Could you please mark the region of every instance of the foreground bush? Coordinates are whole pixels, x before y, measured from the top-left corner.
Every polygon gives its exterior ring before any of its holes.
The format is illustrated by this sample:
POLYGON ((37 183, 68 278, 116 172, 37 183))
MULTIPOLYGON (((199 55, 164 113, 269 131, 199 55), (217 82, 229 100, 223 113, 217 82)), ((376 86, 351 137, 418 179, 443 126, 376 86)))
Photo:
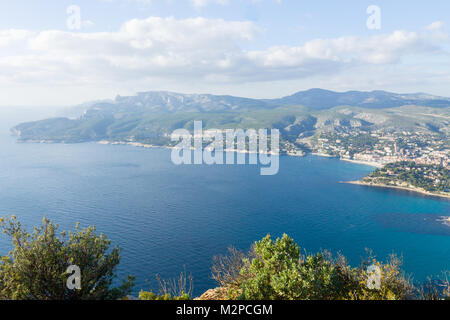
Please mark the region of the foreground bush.
MULTIPOLYGON (((273 240, 269 235, 255 243, 248 254, 230 248, 229 256, 215 257, 213 269, 213 278, 222 286, 203 296, 213 299, 279 300, 382 300, 425 299, 436 300, 450 297, 450 286, 447 275, 442 281, 430 281, 425 286, 414 287, 400 269, 401 261, 392 255, 387 262, 380 262, 370 256, 358 268, 351 267, 342 255, 338 255, 336 259, 326 252, 313 255, 302 255, 300 248, 292 239, 285 235, 280 239, 273 240)), ((77 224, 74 232, 57 232, 58 226, 45 218, 42 225, 29 234, 13 216, 11 219, 0 219, 0 226, 4 233, 12 239, 13 249, 9 254, 0 257, 0 299, 64 300, 91 299, 107 300, 114 299, 136 299, 128 296, 134 284, 134 277, 128 277, 120 287, 113 287, 116 269, 120 261, 120 251, 118 247, 110 248, 111 242, 103 235, 96 235, 94 226, 81 230, 77 224), (69 286, 72 275, 67 270, 76 265, 81 275, 77 288, 69 286)), ((193 286, 192 277, 184 272, 177 279, 163 280, 157 277, 160 287, 158 295, 152 292, 140 291, 139 300, 188 300, 192 298, 193 286)))
POLYGON ((313 255, 301 256, 299 246, 285 234, 281 239, 273 240, 268 236, 255 243, 249 254, 240 253, 235 250, 230 250, 231 255, 224 257, 216 257, 213 269, 213 278, 217 280, 221 286, 227 289, 229 299, 262 300, 392 300, 419 299, 440 299, 448 295, 449 291, 448 281, 442 282, 443 290, 426 290, 416 287, 408 280, 400 269, 401 261, 393 254, 385 264, 370 257, 357 268, 350 267, 344 257, 340 255, 334 259, 326 252, 313 255))
POLYGON ((158 281, 159 285, 159 295, 152 292, 147 292, 142 290, 139 294, 139 300, 190 300, 193 292, 193 279, 191 275, 187 275, 186 271, 180 274, 178 278, 166 280, 161 279, 158 275, 156 277, 158 281))
POLYGON ((62 232, 57 235, 57 226, 47 219, 43 219, 43 224, 29 234, 14 217, 10 219, 0 219, 1 230, 12 239, 13 249, 9 254, 0 258, 0 299, 62 300, 89 299, 117 299, 129 294, 134 284, 134 278, 130 277, 119 287, 112 287, 116 269, 120 261, 120 250, 117 246, 109 250, 111 243, 104 235, 96 236, 94 226, 83 230, 76 226, 75 232, 62 232), (82 274, 79 289, 68 289, 67 282, 70 276, 67 272, 68 267, 72 265, 78 266, 82 274))
POLYGON ((151 292, 140 291, 139 296, 139 300, 159 301, 170 301, 168 300, 176 301, 191 300, 190 296, 188 294, 184 294, 180 296, 176 296, 174 297, 169 294, 163 295, 157 295, 151 292))

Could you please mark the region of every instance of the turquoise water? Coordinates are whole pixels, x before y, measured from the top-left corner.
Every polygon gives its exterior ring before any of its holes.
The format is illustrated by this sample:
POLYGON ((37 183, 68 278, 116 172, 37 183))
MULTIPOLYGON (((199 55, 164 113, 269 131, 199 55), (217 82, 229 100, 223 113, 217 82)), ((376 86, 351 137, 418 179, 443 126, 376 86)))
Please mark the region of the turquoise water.
MULTIPOLYGON (((105 146, 92 143, 71 145, 55 144, 17 144, 8 134, 7 128, 13 123, 3 118, 0 122, 0 216, 15 214, 28 228, 39 223, 44 215, 55 220, 64 228, 72 228, 77 221, 86 226, 94 225, 124 249, 119 275, 132 274, 138 277, 136 290, 155 288, 155 273, 164 278, 174 277, 185 269, 193 275, 196 295, 216 285, 210 278, 212 256, 226 252, 228 245, 247 250, 253 242, 269 233, 276 237, 286 233, 293 237, 308 253, 324 249, 345 254, 353 265, 359 264, 366 248, 370 248, 382 260, 394 251, 403 257, 405 270, 413 274, 416 280, 423 280, 429 275, 439 275, 441 271, 450 269, 450 228, 437 221, 442 216, 450 216, 450 201, 422 196, 402 191, 377 189, 339 183, 343 181, 358 179, 371 171, 371 167, 312 156, 303 158, 281 157, 280 172, 275 176, 260 176, 258 166, 174 166, 170 160, 170 151, 161 149, 143 149, 126 146, 105 146)), ((8 239, 0 235, 0 254, 5 254, 10 247, 8 239)))

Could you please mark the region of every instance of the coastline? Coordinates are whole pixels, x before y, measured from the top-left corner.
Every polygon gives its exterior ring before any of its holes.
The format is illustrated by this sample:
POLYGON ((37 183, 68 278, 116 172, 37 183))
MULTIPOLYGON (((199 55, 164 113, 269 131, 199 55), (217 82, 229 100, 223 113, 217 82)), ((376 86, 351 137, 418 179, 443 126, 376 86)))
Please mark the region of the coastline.
POLYGON ((438 197, 446 199, 450 199, 450 194, 435 193, 423 190, 423 189, 411 187, 405 187, 389 185, 382 184, 368 183, 360 181, 348 181, 344 182, 341 183, 343 183, 357 185, 367 186, 371 187, 384 188, 401 190, 413 192, 418 193, 424 195, 438 197))
POLYGON ((326 154, 320 153, 311 153, 311 155, 320 156, 320 157, 335 158, 341 161, 351 162, 352 163, 365 165, 377 168, 382 168, 383 166, 384 165, 376 162, 375 162, 359 160, 345 159, 338 157, 326 154))
POLYGON ((382 164, 375 162, 366 161, 360 160, 340 159, 338 160, 340 160, 353 163, 366 165, 369 166, 377 168, 382 168, 383 166, 382 164))
POLYGON ((321 153, 313 153, 315 152, 311 153, 311 155, 319 156, 323 157, 332 158, 340 159, 337 157, 332 155, 321 153))
MULTIPOLYGON (((102 140, 97 142, 98 144, 107 145, 129 145, 135 147, 145 148, 152 149, 156 148, 172 150, 177 149, 181 149, 173 146, 160 146, 148 144, 145 144, 137 142, 118 142, 114 141, 112 142, 104 140, 102 140)), ((248 154, 255 154, 278 155, 282 155, 282 153, 276 153, 271 151, 265 152, 252 152, 248 150, 226 149, 224 149, 223 152, 241 153, 248 154)), ((286 152, 286 155, 297 157, 301 157, 301 155, 287 154, 286 152)), ((197 150, 193 147, 191 147, 190 150, 197 150)))
MULTIPOLYGON (((425 190, 413 187, 405 187, 389 185, 371 183, 367 183, 360 181, 344 181, 340 183, 342 183, 366 186, 372 187, 394 189, 413 192, 427 196, 437 197, 450 200, 450 194, 435 193, 426 191, 425 190)), ((147 148, 158 148, 171 150, 177 148, 172 146, 160 146, 135 142, 112 141, 103 140, 95 142, 104 145, 129 145, 134 147, 147 148)), ((344 159, 330 155, 326 154, 318 153, 310 153, 311 155, 329 158, 335 158, 335 159, 352 163, 365 165, 370 166, 376 168, 381 168, 384 166, 381 163, 358 160, 344 159)), ((307 153, 301 155, 297 154, 286 153, 284 154, 278 153, 278 155, 283 155, 294 157, 304 157, 308 155, 307 153)), ((224 152, 229 152, 251 154, 248 150, 243 151, 241 150, 229 150, 225 149, 224 152)), ((22 142, 47 143, 60 143, 62 142, 44 141, 34 141, 28 140, 22 142)), ((268 152, 264 154, 277 155, 274 152, 268 152)), ((195 150, 193 147, 191 150, 195 150)))
MULTIPOLYGON (((127 145, 135 147, 143 148, 152 149, 158 148, 171 150, 177 148, 172 146, 164 146, 148 144, 137 142, 113 141, 101 140, 95 142, 102 145, 127 145)), ((339 157, 321 153, 310 153, 311 155, 329 158, 334 158, 338 160, 352 163, 365 165, 370 166, 376 168, 382 168, 383 166, 381 163, 359 160, 344 159, 339 157)), ((22 143, 65 143, 65 142, 46 140, 23 140, 22 143)), ((308 155, 308 153, 301 153, 303 154, 295 153, 291 153, 278 153, 278 155, 284 155, 294 157, 304 157, 308 155)), ((245 151, 233 149, 232 150, 224 149, 223 152, 229 152, 250 154, 253 153, 245 149, 245 151)), ((276 155, 276 153, 272 152, 267 152, 263 154, 276 155)), ((193 147, 191 150, 195 150, 193 147)), ((257 154, 261 154, 258 151, 257 154)))

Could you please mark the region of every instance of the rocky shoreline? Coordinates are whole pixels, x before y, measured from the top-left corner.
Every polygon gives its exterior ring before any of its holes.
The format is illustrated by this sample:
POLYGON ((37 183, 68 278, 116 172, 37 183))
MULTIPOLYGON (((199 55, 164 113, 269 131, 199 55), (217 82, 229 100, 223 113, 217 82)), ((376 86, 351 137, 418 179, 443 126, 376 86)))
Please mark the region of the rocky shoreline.
POLYGON ((450 199, 450 194, 430 192, 419 188, 413 187, 406 187, 390 185, 373 183, 369 183, 361 181, 348 181, 343 183, 358 185, 373 187, 381 188, 385 188, 401 190, 414 192, 417 193, 424 195, 450 199))
POLYGON ((372 162, 360 160, 346 159, 341 158, 339 157, 326 154, 322 153, 316 153, 314 152, 310 154, 312 155, 329 158, 333 158, 337 159, 341 161, 351 162, 352 163, 365 165, 377 168, 382 168, 383 166, 383 164, 376 162, 372 162))
MULTIPOLYGON (((107 145, 127 145, 131 146, 136 147, 151 149, 157 148, 162 149, 166 149, 170 150, 177 149, 181 149, 174 146, 163 146, 147 144, 142 143, 138 142, 129 142, 113 141, 111 142, 106 140, 102 140, 97 142, 98 144, 107 145)), ((225 149, 222 151, 226 153, 229 152, 237 153, 252 154, 258 154, 277 155, 281 155, 285 153, 278 153, 270 151, 266 152, 251 152, 247 150, 231 149, 225 149)), ((300 157, 300 155, 298 155, 286 153, 286 155, 300 157)), ((189 148, 193 151, 196 150, 193 146, 189 148)), ((204 149, 207 150, 209 149, 204 149)))

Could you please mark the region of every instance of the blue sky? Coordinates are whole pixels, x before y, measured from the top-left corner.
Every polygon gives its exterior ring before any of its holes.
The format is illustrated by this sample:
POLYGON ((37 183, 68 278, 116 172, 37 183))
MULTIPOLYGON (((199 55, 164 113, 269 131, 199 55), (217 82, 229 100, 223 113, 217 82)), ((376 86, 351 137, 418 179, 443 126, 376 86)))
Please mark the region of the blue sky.
POLYGON ((448 28, 450 13, 450 2, 445 0, 415 1, 372 1, 350 0, 342 1, 252 0, 16 0, 0 3, 0 75, 0 105, 71 105, 94 99, 112 98, 117 94, 123 95, 148 90, 168 90, 182 92, 206 92, 254 97, 277 97, 313 87, 320 87, 339 91, 352 90, 387 90, 401 92, 428 92, 433 94, 450 96, 450 62, 448 28), (381 29, 369 29, 366 24, 370 15, 365 10, 375 4, 381 11, 381 29), (68 12, 68 8, 75 5, 80 11, 80 27, 68 27, 68 19, 73 18, 74 11, 68 12))

